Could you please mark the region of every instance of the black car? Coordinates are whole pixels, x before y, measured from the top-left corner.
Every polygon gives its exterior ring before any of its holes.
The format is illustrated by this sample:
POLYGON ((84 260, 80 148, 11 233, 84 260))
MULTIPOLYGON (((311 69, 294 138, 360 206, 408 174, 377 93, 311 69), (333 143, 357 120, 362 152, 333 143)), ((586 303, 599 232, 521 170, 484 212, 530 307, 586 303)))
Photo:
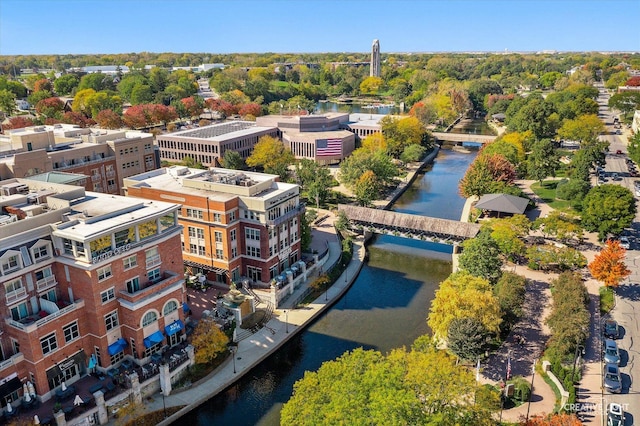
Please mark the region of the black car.
POLYGON ((618 339, 619 337, 619 328, 618 323, 614 320, 608 319, 604 321, 603 332, 605 338, 612 339, 618 339))

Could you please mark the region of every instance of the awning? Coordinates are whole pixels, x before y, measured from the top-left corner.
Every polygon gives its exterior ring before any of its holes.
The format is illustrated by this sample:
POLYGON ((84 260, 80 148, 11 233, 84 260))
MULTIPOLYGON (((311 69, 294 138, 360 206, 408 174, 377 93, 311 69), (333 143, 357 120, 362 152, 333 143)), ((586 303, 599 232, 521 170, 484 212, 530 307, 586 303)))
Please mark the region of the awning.
POLYGON ((123 351, 128 344, 127 343, 123 338, 121 338, 112 344, 108 346, 108 352, 110 356, 112 356, 119 353, 123 351))
POLYGON ((163 341, 164 337, 161 331, 158 330, 143 340, 143 341, 145 348, 149 348, 163 341))
POLYGON ((178 319, 169 325, 165 327, 165 331, 168 336, 170 336, 180 331, 184 328, 184 325, 181 320, 178 319))
POLYGON ((3 401, 7 395, 9 395, 22 387, 22 383, 18 377, 14 377, 7 382, 1 385, 0 386, 0 397, 3 401))
POLYGON ((184 301, 182 306, 183 308, 183 313, 185 313, 185 314, 189 312, 190 310, 190 309, 189 305, 185 302, 184 301))

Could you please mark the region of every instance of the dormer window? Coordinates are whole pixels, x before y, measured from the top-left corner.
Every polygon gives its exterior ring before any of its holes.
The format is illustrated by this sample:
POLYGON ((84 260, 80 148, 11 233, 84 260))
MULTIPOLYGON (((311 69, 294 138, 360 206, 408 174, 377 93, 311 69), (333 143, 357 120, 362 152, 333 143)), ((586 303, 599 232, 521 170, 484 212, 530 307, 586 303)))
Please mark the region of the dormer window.
POLYGON ((2 273, 4 274, 8 274, 18 269, 19 269, 19 255, 15 255, 9 256, 2 260, 1 269, 2 267, 2 273))

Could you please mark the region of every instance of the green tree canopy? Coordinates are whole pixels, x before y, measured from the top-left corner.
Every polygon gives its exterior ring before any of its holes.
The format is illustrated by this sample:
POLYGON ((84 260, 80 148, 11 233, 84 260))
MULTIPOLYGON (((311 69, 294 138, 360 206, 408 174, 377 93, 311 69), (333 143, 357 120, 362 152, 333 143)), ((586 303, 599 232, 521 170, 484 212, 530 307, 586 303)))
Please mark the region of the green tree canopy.
POLYGON ((467 240, 463 243, 463 250, 458 259, 460 269, 468 272, 472 275, 486 279, 491 283, 495 284, 502 274, 502 261, 500 257, 500 250, 498 245, 495 240, 491 237, 491 230, 486 228, 481 230, 475 238, 467 240))
POLYGON ((619 185, 605 184, 592 188, 585 197, 583 202, 582 219, 583 226, 590 231, 597 231, 602 240, 609 234, 619 235, 623 230, 631 225, 635 217, 636 209, 636 202, 633 193, 628 189, 619 185))
POLYGON ((229 169, 242 170, 246 168, 245 162, 241 155, 236 151, 229 149, 225 151, 223 156, 222 163, 223 167, 229 169))
POLYGON ((594 114, 586 114, 573 119, 566 120, 558 131, 558 136, 565 139, 586 142, 595 142, 599 134, 601 134, 605 129, 604 123, 594 114))
POLYGON ((65 74, 56 79, 53 83, 54 89, 59 96, 70 95, 79 84, 79 79, 76 75, 72 74, 65 74))
POLYGON ((464 360, 473 361, 477 360, 485 352, 490 336, 490 334, 479 320, 475 318, 464 317, 462 318, 456 318, 451 321, 449 325, 447 337, 447 346, 448 350, 458 357, 464 360))
POLYGON ((556 171, 559 166, 558 156, 550 139, 542 139, 533 144, 532 149, 527 158, 527 171, 530 178, 537 180, 541 183, 546 178, 550 176, 555 177, 556 171))
POLYGON ((339 179, 344 185, 353 190, 360 177, 368 170, 372 171, 382 186, 393 184, 394 179, 399 173, 397 166, 392 162, 391 157, 381 150, 377 150, 373 152, 363 148, 359 148, 354 151, 352 155, 343 160, 340 165, 339 179))

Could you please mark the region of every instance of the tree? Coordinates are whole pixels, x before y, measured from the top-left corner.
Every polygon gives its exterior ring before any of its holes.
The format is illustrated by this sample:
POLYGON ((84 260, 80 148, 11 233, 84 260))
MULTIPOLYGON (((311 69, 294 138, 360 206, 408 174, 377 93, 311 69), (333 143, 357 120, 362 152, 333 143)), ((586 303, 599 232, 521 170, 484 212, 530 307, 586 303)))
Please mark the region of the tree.
POLYGON ((593 277, 599 281, 601 281, 608 287, 617 287, 624 278, 628 277, 631 272, 626 266, 624 262, 626 250, 622 248, 619 241, 609 239, 605 244, 605 246, 588 266, 593 277))
POLYGON ((583 202, 582 219, 583 226, 589 231, 598 231, 600 239, 604 239, 607 234, 620 234, 623 230, 631 225, 635 217, 636 202, 633 193, 626 188, 618 185, 605 184, 592 188, 585 197, 583 202))
POLYGON ((517 256, 522 256, 525 251, 525 246, 522 240, 529 232, 531 224, 526 215, 514 215, 508 218, 490 220, 488 224, 491 230, 491 238, 497 245, 502 255, 511 260, 515 260, 517 256))
POLYGON ((555 176, 556 171, 559 166, 559 162, 557 154, 550 140, 548 139, 542 139, 533 144, 532 150, 527 159, 528 169, 528 173, 530 177, 542 183, 542 180, 549 176, 555 176))
POLYGON ((424 127, 434 122, 437 117, 436 111, 433 105, 422 102, 418 102, 409 110, 409 115, 417 118, 421 122, 424 127))
POLYGON ((136 84, 132 89, 129 98, 132 105, 144 104, 152 102, 154 99, 154 95, 151 86, 144 84, 136 84))
POLYGON ((121 117, 116 113, 113 110, 108 109, 100 111, 95 118, 96 122, 101 128, 112 129, 117 129, 121 128, 124 124, 121 117))
POLYGON ((236 151, 229 149, 227 149, 224 153, 222 161, 222 166, 227 169, 244 170, 246 167, 245 162, 241 155, 236 151))
POLYGON ((83 76, 80 80, 77 90, 80 91, 87 89, 92 89, 97 92, 104 90, 114 90, 115 86, 113 81, 113 77, 100 73, 91 73, 83 76))
POLYGON ((594 114, 581 115, 575 119, 566 120, 560 129, 558 129, 558 136, 565 139, 586 142, 593 142, 597 140, 598 135, 604 131, 605 127, 602 121, 594 114))
POLYGON ((392 116, 385 116, 381 121, 382 130, 387 146, 387 151, 393 158, 398 158, 405 148, 412 144, 421 144, 426 135, 425 130, 421 122, 416 117, 408 117, 399 119, 392 116))
POLYGON ((254 118, 259 116, 262 115, 262 108, 259 104, 255 103, 248 103, 241 106, 238 111, 238 114, 245 118, 250 117, 254 117, 254 118))
POLYGON ((426 148, 424 146, 413 144, 406 147, 400 156, 400 160, 406 163, 420 161, 424 156, 426 152, 426 148))
POLYGON ((362 148, 371 152, 374 152, 378 150, 386 151, 387 147, 385 139, 381 132, 377 132, 369 135, 365 137, 362 141, 362 148))
POLYGON ((61 96, 67 95, 71 94, 74 89, 78 86, 79 80, 77 76, 73 74, 65 74, 58 78, 53 82, 53 85, 55 93, 61 96))
POLYGON ((516 145, 503 139, 500 139, 484 145, 480 150, 479 155, 483 155, 490 156, 496 154, 502 155, 504 157, 515 167, 524 159, 524 151, 521 144, 520 145, 520 152, 516 145))
POLYGON ((482 155, 477 157, 469 167, 459 185, 460 192, 464 197, 479 196, 489 193, 494 193, 498 183, 503 183, 510 186, 516 178, 516 174, 514 166, 503 156, 499 154, 492 155, 482 155))
POLYGON ((82 113, 71 111, 69 111, 64 113, 61 119, 61 122, 69 124, 74 124, 84 128, 88 127, 96 123, 92 119, 88 118, 82 113))
POLYGON ((204 102, 202 98, 198 96, 191 96, 180 100, 183 104, 188 117, 192 118, 195 117, 199 117, 202 113, 204 109, 204 102))
POLYGON ((447 337, 447 347, 453 354, 462 359, 470 361, 477 360, 485 351, 490 335, 479 320, 475 318, 464 317, 454 319, 450 322, 447 337))
POLYGON ((381 188, 379 181, 373 171, 367 169, 363 174, 356 182, 354 187, 356 199, 361 206, 369 206, 374 199, 376 199, 380 192, 381 188))
POLYGON ((49 92, 53 92, 53 86, 50 80, 49 80, 45 78, 39 80, 35 82, 34 86, 34 90, 35 92, 44 91, 49 92))
POLYGON ((300 185, 309 198, 315 201, 316 208, 319 208, 321 203, 323 203, 328 195, 333 179, 327 166, 322 166, 312 160, 307 159, 303 159, 296 165, 296 173, 300 185))
POLYGON ((440 284, 431 305, 427 321, 436 339, 446 339, 451 321, 457 318, 473 318, 482 323, 486 330, 491 333, 497 333, 501 322, 500 309, 498 301, 492 292, 491 284, 486 279, 474 276, 464 270, 452 274, 440 284))
POLYGON ((557 117, 554 118, 555 108, 550 102, 546 102, 540 95, 532 95, 520 101, 514 99, 505 112, 506 116, 505 123, 510 131, 516 131, 520 132, 529 131, 538 139, 546 138, 550 138, 554 136, 559 123, 557 117))
POLYGON ((64 103, 60 99, 56 97, 46 98, 37 103, 35 108, 37 113, 47 118, 56 118, 60 117, 63 111, 64 107, 64 103))
POLYGON ((192 338, 192 345, 194 346, 195 358, 196 363, 203 364, 207 364, 214 360, 219 355, 227 351, 227 345, 229 341, 228 337, 217 327, 215 321, 210 317, 203 317, 195 328, 192 338))
POLYGON ((12 115, 16 108, 16 97, 14 93, 6 89, 2 89, 0 92, 0 109, 8 116, 12 115))
POLYGON ((503 321, 503 328, 509 327, 515 324, 523 314, 522 306, 524 305, 526 289, 525 288, 526 281, 524 277, 511 272, 504 272, 494 287, 494 294, 498 300, 503 321))
POLYGON ((383 85, 383 80, 379 77, 371 76, 364 79, 360 84, 360 90, 362 94, 367 95, 376 95, 383 85))
POLYGON ((537 218, 533 225, 534 229, 540 229, 544 235, 552 236, 563 242, 565 242, 573 238, 582 239, 583 235, 583 230, 579 223, 579 218, 554 210, 552 211, 544 217, 537 218))
POLYGON ((529 420, 520 422, 520 426, 582 426, 583 422, 579 420, 575 414, 561 413, 563 414, 548 414, 550 415, 539 414, 533 415, 529 420))
POLYGON ((617 110, 621 112, 625 116, 631 115, 635 110, 640 109, 640 92, 636 91, 626 91, 624 92, 615 94, 611 96, 608 102, 608 106, 617 110))
POLYGON ((30 119, 29 119, 19 116, 15 117, 11 117, 9 120, 9 123, 2 126, 3 130, 15 129, 29 127, 34 125, 34 122, 30 119))
POLYGON ((556 71, 552 71, 554 72, 548 72, 544 74, 540 77, 540 81, 541 85, 545 88, 553 88, 557 80, 561 78, 563 75, 556 71))
POLYGON ((292 152, 284 146, 283 142, 271 136, 263 136, 258 141, 254 148, 253 152, 246 160, 246 164, 250 167, 262 167, 266 173, 277 174, 285 181, 288 176, 288 166, 294 163, 295 158, 292 152))
POLYGON ((397 167, 392 161, 391 157, 381 150, 373 151, 363 148, 358 148, 348 157, 342 161, 340 165, 339 181, 352 190, 355 190, 355 185, 363 174, 368 170, 372 171, 380 184, 380 188, 393 184, 395 178, 400 173, 397 167))
POLYGON ((470 273, 472 275, 486 279, 491 283, 495 284, 502 274, 501 268, 502 264, 499 254, 500 250, 497 244, 491 236, 491 231, 488 229, 482 229, 475 238, 466 240, 462 245, 464 249, 459 256, 459 268, 470 273))

